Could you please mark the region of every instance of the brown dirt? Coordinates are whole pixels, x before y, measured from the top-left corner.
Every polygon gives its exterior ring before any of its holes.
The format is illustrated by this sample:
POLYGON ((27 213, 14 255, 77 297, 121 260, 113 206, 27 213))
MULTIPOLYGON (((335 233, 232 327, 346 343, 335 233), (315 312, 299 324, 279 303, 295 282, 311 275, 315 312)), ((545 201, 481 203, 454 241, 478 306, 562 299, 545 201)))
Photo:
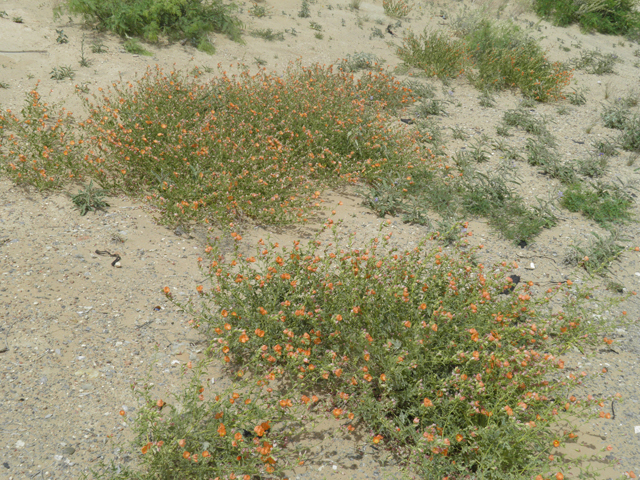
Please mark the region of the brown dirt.
MULTIPOLYGON (((128 198, 111 198, 109 209, 81 217, 65 193, 41 194, 0 180, 0 350, 7 348, 0 356, 0 478, 78 478, 103 461, 131 462, 122 441, 131 437, 129 425, 119 411, 134 412, 137 405, 129 387, 132 382, 154 381, 158 394, 168 398, 181 387, 181 364, 197 359, 206 339, 188 325, 189 318, 166 301, 161 289, 168 285, 181 300, 191 297, 202 278, 195 262, 205 246, 208 231, 201 229, 187 234, 156 225, 153 209, 128 198), (121 268, 111 267, 111 258, 97 255, 96 249, 119 253, 121 268)), ((385 17, 381 1, 362 2, 359 12, 348 10, 346 1, 338 4, 320 1, 311 5, 312 19, 298 18, 300 2, 272 0, 262 4, 272 8, 272 16, 258 20, 247 15, 248 2, 241 5, 247 28, 295 29, 297 36, 287 33, 283 42, 268 42, 247 35, 245 46, 216 35, 217 54, 210 56, 179 44, 147 46, 153 57, 127 55, 118 37, 98 33, 65 16, 54 22, 51 1, 3 0, 0 6, 9 16, 0 20, 0 80, 10 88, 0 88, 0 104, 17 112, 37 79, 47 100, 63 103, 78 115, 81 103, 74 93, 74 85, 86 84, 92 91, 121 79, 130 80, 152 65, 189 70, 196 66, 232 65, 227 70, 237 72, 243 62, 255 71, 257 59, 263 59, 268 69, 281 70, 290 61, 330 63, 362 50, 383 57, 391 69, 400 62, 386 42, 398 43, 397 37, 371 38, 373 28, 383 29, 396 21, 385 17), (75 80, 56 81, 49 78, 53 67, 71 65, 76 72, 75 80), (86 36, 85 53, 93 61, 89 68, 78 67, 82 37, 86 36), (108 54, 92 54, 87 45, 99 38, 108 48, 108 54), (322 24, 324 39, 315 39, 309 20, 322 24), (65 30, 70 43, 56 44, 56 28, 65 30), (21 25, 10 20, 18 15, 24 19, 21 25)), ((568 368, 589 373, 581 392, 602 396, 623 392, 623 400, 615 404, 615 420, 591 420, 580 424, 578 441, 562 451, 569 456, 585 456, 584 468, 600 470, 604 478, 618 478, 633 469, 640 474, 640 450, 635 426, 640 424, 638 366, 640 335, 637 326, 640 310, 634 297, 609 312, 611 327, 602 333, 616 339, 615 352, 603 349, 593 358, 582 357, 577 349, 567 354, 568 368), (614 323, 623 309, 632 323, 620 329, 614 323)), ((617 75, 597 76, 576 72, 574 84, 588 90, 586 106, 569 108, 570 115, 556 115, 557 104, 538 105, 536 112, 554 118, 550 126, 566 159, 587 155, 593 141, 614 135, 598 121, 605 93, 614 97, 640 85, 635 46, 618 37, 582 34, 577 28, 556 28, 542 21, 531 33, 541 38, 552 60, 566 60, 579 54, 575 45, 617 54, 624 62, 616 66, 617 75)), ((521 250, 493 233, 482 219, 471 221, 474 241, 486 245, 481 260, 488 265, 499 261, 518 262, 522 278, 543 284, 571 278, 578 282, 586 280, 583 272, 570 269, 561 261, 572 245, 604 230, 580 215, 561 210, 559 225, 542 233, 530 246, 521 250)), ((329 418, 321 423, 311 462, 293 472, 291 478, 399 478, 404 475, 383 450, 373 449, 366 439, 349 437, 329 418)), ((514 108, 521 97, 511 91, 498 95, 496 108, 479 107, 479 92, 460 79, 443 88, 439 97, 448 100, 448 116, 439 119, 443 128, 459 127, 470 136, 466 141, 447 138, 448 153, 470 146, 483 132, 496 139, 495 129, 505 109, 514 108)), ((337 209, 334 219, 343 219, 342 233, 357 231, 359 240, 376 234, 380 219, 361 206, 356 191, 324 194, 327 210, 337 209)), ((476 8, 479 4, 415 2, 415 11, 395 29, 398 36, 409 29, 446 27, 462 8, 476 8)), ((518 173, 522 181, 520 189, 528 200, 557 194, 562 185, 538 174, 537 170, 521 163, 518 173)), ((247 226, 243 235, 248 246, 268 236, 284 245, 316 231, 318 224, 296 229, 273 230, 247 226)), ((639 254, 628 252, 612 266, 610 276, 630 291, 638 289, 640 278, 639 254)), ((425 228, 403 224, 399 218, 390 218, 396 244, 401 247, 415 245, 427 232, 425 228)), ((638 181, 638 174, 627 153, 613 159, 608 180, 638 181)), ((501 14, 525 28, 539 21, 519 3, 510 2, 501 14)), ((638 225, 636 220, 621 227, 631 246, 637 244, 638 225)), ((515 149, 524 146, 524 134, 506 139, 515 149)), ((501 153, 490 148, 492 158, 487 168, 496 168, 501 153)), ((228 383, 215 368, 210 373, 219 386, 228 383)), ((485 3, 493 13, 502 3, 485 3)), ((595 293, 604 297, 612 294, 600 287, 595 293)), ((577 478, 578 470, 565 473, 565 478, 577 478)))

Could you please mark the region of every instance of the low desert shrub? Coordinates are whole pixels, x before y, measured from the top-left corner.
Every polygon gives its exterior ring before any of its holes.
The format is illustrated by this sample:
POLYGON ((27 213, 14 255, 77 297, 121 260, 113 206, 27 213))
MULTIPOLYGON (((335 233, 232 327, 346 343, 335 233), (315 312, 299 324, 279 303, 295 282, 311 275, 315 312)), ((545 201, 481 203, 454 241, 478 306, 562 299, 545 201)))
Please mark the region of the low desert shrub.
POLYGON ((565 26, 576 23, 580 25, 585 31, 595 31, 606 34, 619 35, 635 35, 640 29, 640 12, 637 11, 637 0, 588 0, 577 2, 573 0, 534 0, 533 5, 535 12, 542 17, 552 19, 558 26, 565 26))
POLYGON ((205 1, 201 0, 165 0, 160 2, 152 0, 133 0, 124 2, 116 0, 64 0, 55 8, 56 16, 65 13, 81 15, 89 22, 95 23, 99 29, 111 31, 123 37, 137 36, 151 42, 156 42, 162 34, 171 40, 188 39, 195 46, 208 44, 207 34, 213 32, 223 33, 234 39, 239 39, 241 23, 233 14, 236 7, 233 3, 227 4, 220 0, 205 1))
MULTIPOLYGON (((350 240, 349 246, 315 240, 286 249, 261 241, 254 255, 223 251, 220 241, 211 246, 203 266, 211 287, 201 288, 202 304, 196 324, 215 337, 214 347, 233 371, 239 369, 267 382, 276 394, 272 402, 286 408, 311 406, 316 400, 349 430, 367 429, 371 443, 382 443, 412 468, 425 469, 434 479, 446 474, 470 475, 481 470, 487 479, 500 479, 517 471, 522 479, 550 470, 548 456, 554 440, 553 426, 561 409, 580 410, 576 398, 568 395, 572 380, 562 375, 562 382, 551 380, 564 368, 557 352, 571 341, 597 338, 577 309, 567 306, 553 315, 549 309, 549 298, 569 293, 564 287, 551 288, 546 296, 534 301, 527 285, 514 289, 506 266, 489 270, 474 260, 474 250, 464 247, 465 228, 457 230, 462 242, 446 251, 423 240, 414 248, 404 252, 388 248, 389 234, 357 249, 350 240)), ((241 236, 232 232, 237 245, 241 236)))
POLYGON ((596 182, 589 185, 581 183, 576 183, 570 186, 563 192, 560 204, 572 212, 580 212, 605 227, 614 222, 618 222, 626 220, 630 218, 630 210, 633 204, 633 197, 618 185, 601 182, 596 182))

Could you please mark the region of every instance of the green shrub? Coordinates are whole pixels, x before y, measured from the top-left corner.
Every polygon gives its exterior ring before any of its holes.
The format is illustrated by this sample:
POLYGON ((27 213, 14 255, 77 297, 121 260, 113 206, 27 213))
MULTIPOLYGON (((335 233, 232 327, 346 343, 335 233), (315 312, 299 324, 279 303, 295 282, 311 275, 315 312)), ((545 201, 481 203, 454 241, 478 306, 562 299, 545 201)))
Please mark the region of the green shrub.
POLYGON ((236 7, 232 4, 225 4, 220 0, 213 0, 206 2, 202 0, 132 0, 128 1, 110 0, 64 0, 56 9, 56 16, 65 13, 81 15, 88 21, 97 24, 98 28, 111 31, 123 37, 130 36, 137 36, 151 42, 157 42, 160 35, 167 36, 170 40, 189 39, 194 46, 203 46, 208 43, 207 34, 211 32, 223 33, 234 39, 239 39, 241 23, 232 13, 236 7))
POLYGON ((429 76, 436 76, 440 78, 447 78, 456 77, 464 73, 467 62, 467 53, 464 43, 442 32, 425 32, 417 37, 412 31, 403 39, 403 43, 397 50, 397 54, 405 63, 423 70, 429 76))
POLYGON ((628 151, 640 153, 640 115, 635 115, 627 121, 624 129, 618 140, 621 148, 628 151))
POLYGON ((581 183, 576 183, 568 187, 563 193, 561 200, 561 205, 573 212, 580 212, 605 227, 609 225, 613 222, 621 221, 630 218, 630 210, 633 204, 633 198, 620 187, 613 184, 607 184, 603 182, 598 182, 587 186, 581 183))
POLYGON ((463 39, 455 39, 441 32, 424 32, 420 37, 410 32, 396 52, 406 64, 425 70, 426 75, 444 78, 456 77, 466 72, 479 90, 517 88, 526 96, 539 101, 553 100, 562 97, 562 90, 570 81, 572 75, 562 64, 549 62, 537 41, 523 33, 512 23, 497 24, 484 20, 478 20, 467 26, 463 39))
POLYGON ((538 15, 553 20, 557 25, 564 26, 577 23, 586 31, 595 31, 606 34, 619 35, 637 34, 640 29, 640 13, 636 8, 637 0, 589 0, 578 2, 571 0, 534 0, 534 9, 538 15))
POLYGON ((551 63, 546 57, 537 40, 520 31, 517 26, 507 23, 498 25, 482 19, 465 38, 468 50, 474 61, 475 71, 471 78, 478 88, 484 89, 488 88, 501 89, 516 87, 527 97, 540 101, 561 98, 563 88, 570 83, 571 73, 565 70, 560 63, 551 63))

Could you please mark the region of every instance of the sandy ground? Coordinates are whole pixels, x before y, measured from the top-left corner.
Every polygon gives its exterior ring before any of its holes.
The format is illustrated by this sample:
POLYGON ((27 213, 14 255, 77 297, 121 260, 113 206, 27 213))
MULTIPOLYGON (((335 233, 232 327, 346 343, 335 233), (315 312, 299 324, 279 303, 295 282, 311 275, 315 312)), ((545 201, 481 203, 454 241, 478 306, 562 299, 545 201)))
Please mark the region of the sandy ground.
MULTIPOLYGON (((166 301, 161 288, 168 285, 181 300, 192 296, 202 280, 196 261, 206 245, 208 230, 200 228, 189 235, 156 225, 152 208, 128 198, 110 198, 110 208, 81 217, 65 193, 44 195, 0 180, 0 478, 78 478, 103 461, 132 462, 121 442, 131 437, 126 418, 118 416, 120 410, 134 413, 137 405, 130 388, 132 382, 150 380, 166 398, 181 386, 181 364, 197 359, 206 339, 188 326, 189 318, 166 301), (95 254, 96 249, 120 254, 121 268, 111 267, 111 258, 95 254)), ((259 20, 247 14, 250 3, 240 4, 247 31, 262 27, 286 32, 284 41, 269 42, 246 35, 244 46, 215 35, 216 55, 210 56, 179 44, 147 46, 154 56, 134 56, 123 51, 121 39, 97 32, 66 16, 54 21, 51 1, 0 0, 0 9, 9 16, 0 20, 0 89, 0 106, 18 111, 26 93, 40 80, 40 93, 82 116, 81 103, 74 93, 76 85, 86 85, 91 92, 120 79, 133 79, 151 65, 183 69, 221 64, 231 72, 245 64, 255 71, 263 61, 268 70, 281 70, 291 61, 330 63, 357 52, 370 52, 385 60, 390 69, 400 63, 389 44, 399 44, 396 36, 374 37, 373 32, 397 21, 385 16, 381 1, 362 2, 359 11, 348 10, 348 3, 315 2, 311 5, 312 19, 299 19, 300 2, 265 1, 272 14, 259 20), (49 77, 53 68, 67 65, 76 71, 75 79, 57 82, 49 77), (108 53, 93 55, 88 47, 93 40, 103 41, 108 53), (78 66, 82 38, 91 67, 78 66), (308 22, 322 24, 324 39, 317 39, 308 22), (56 44, 57 30, 63 30, 70 42, 56 44), (22 17, 23 23, 12 22, 13 17, 22 17)), ((563 450, 567 455, 585 457, 584 467, 601 471, 603 478, 618 478, 630 470, 640 474, 640 410, 638 300, 633 298, 609 313, 610 327, 603 334, 616 339, 615 352, 603 348, 595 357, 582 357, 577 350, 567 354, 568 368, 588 373, 581 393, 608 397, 619 391, 624 397, 615 404, 615 419, 581 422, 579 440, 563 450), (623 309, 631 321, 622 328, 615 323, 623 309)), ((588 155, 593 141, 616 135, 599 121, 602 102, 640 86, 640 70, 633 52, 638 48, 621 38, 582 34, 577 28, 560 29, 539 21, 517 3, 506 3, 501 15, 512 19, 541 39, 552 60, 567 60, 593 48, 620 56, 615 75, 596 76, 575 71, 574 86, 587 92, 587 105, 578 108, 565 103, 570 115, 557 115, 558 104, 538 105, 536 111, 553 119, 550 128, 559 141, 559 150, 568 160, 588 155)), ((471 220, 474 241, 485 244, 482 262, 517 261, 522 278, 540 283, 567 279, 584 281, 584 272, 572 270, 561 262, 573 244, 586 241, 593 231, 602 235, 603 229, 579 215, 557 210, 560 223, 522 250, 492 233, 483 220, 471 220)), ((383 452, 345 435, 328 419, 319 426, 320 436, 309 463, 291 474, 291 478, 402 478, 402 472, 383 452)), ((481 108, 478 92, 462 79, 445 86, 431 81, 447 104, 448 115, 438 119, 446 134, 448 154, 470 147, 483 133, 492 137, 504 111, 517 105, 521 97, 509 91, 497 96, 496 108, 481 108), (451 127, 462 129, 469 137, 465 140, 451 139, 451 127)), ((365 209, 355 191, 323 196, 328 209, 335 208, 344 233, 357 231, 359 240, 376 234, 380 219, 365 209)), ((413 13, 394 30, 399 37, 409 29, 446 28, 462 9, 479 5, 459 2, 416 3, 413 13)), ((537 169, 519 163, 520 190, 528 200, 558 194, 560 183, 537 174, 537 169)), ((610 276, 630 291, 640 289, 640 255, 628 252, 612 266, 610 276)), ((269 231, 247 225, 243 235, 248 246, 267 235, 283 244, 311 235, 318 226, 269 231)), ((394 240, 401 248, 417 243, 427 231, 390 217, 394 240)), ((638 181, 639 174, 628 153, 613 158, 608 180, 638 181)), ((636 220, 621 227, 629 246, 637 245, 640 231, 636 220)), ((523 148, 526 136, 520 133, 506 140, 513 148, 523 148)), ((488 146, 492 159, 487 168, 497 167, 501 153, 488 146)), ((214 368, 210 373, 222 389, 227 382, 214 368)), ((578 478, 579 470, 565 473, 565 478, 578 478)), ((604 297, 612 294, 601 288, 596 293, 604 297)), ((500 3, 486 4, 495 11, 500 3)))

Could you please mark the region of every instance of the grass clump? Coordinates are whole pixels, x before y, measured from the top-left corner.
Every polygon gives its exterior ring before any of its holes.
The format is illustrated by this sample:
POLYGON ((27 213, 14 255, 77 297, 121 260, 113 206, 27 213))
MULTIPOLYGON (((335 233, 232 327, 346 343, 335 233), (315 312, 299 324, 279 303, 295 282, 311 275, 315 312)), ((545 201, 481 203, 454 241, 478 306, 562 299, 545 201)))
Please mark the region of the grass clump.
POLYGON ((571 0, 534 0, 533 6, 536 13, 545 18, 549 18, 561 27, 576 23, 580 25, 585 31, 596 31, 604 34, 619 35, 636 35, 640 29, 640 13, 637 9, 637 0, 589 0, 578 2, 571 0))
POLYGON ((615 101, 617 102, 610 103, 604 106, 601 115, 604 126, 608 128, 623 130, 630 118, 631 114, 629 107, 628 107, 621 102, 615 101))
POLYGON ((573 61, 575 68, 586 71, 587 73, 596 75, 611 74, 615 73, 614 67, 616 63, 620 62, 620 59, 614 54, 603 54, 598 50, 589 50, 591 51, 581 52, 580 58, 573 61))
POLYGON ((64 0, 55 10, 57 16, 67 13, 81 15, 89 22, 95 23, 99 29, 111 31, 123 37, 140 37, 149 42, 157 42, 160 36, 165 36, 174 41, 184 39, 190 40, 192 44, 203 48, 209 43, 207 35, 212 32, 223 33, 234 39, 239 39, 240 35, 241 23, 233 14, 236 5, 224 3, 220 0, 205 1, 201 0, 167 0, 160 2, 152 0, 132 0, 128 2, 92 0, 64 0))
POLYGON ((572 245, 572 251, 565 257, 564 261, 567 265, 574 266, 579 266, 585 269, 591 275, 596 274, 605 275, 607 272, 611 263, 617 259, 627 249, 618 243, 621 239, 618 231, 610 231, 608 236, 601 236, 592 231, 592 238, 587 245, 572 245))
MULTIPOLYGON (((416 248, 404 252, 390 249, 385 239, 375 239, 361 248, 323 243, 316 239, 305 245, 296 242, 291 250, 261 243, 255 255, 231 254, 215 242, 204 268, 212 288, 203 289, 203 308, 197 323, 219 339, 214 347, 234 372, 238 369, 270 382, 272 403, 288 408, 311 408, 315 399, 351 432, 365 427, 368 441, 386 446, 397 459, 424 478, 440 478, 444 475, 469 476, 480 470, 487 479, 505 479, 517 471, 520 479, 551 471, 548 458, 557 432, 553 429, 558 409, 580 410, 574 396, 567 400, 572 381, 558 382, 550 380, 564 365, 556 356, 560 349, 579 338, 597 338, 586 331, 587 322, 570 307, 551 315, 547 299, 533 300, 526 285, 507 295, 498 295, 512 285, 504 267, 489 272, 473 261, 474 249, 455 246, 446 251, 423 240, 416 248)), ((466 235, 463 225, 457 225, 458 237, 466 235)))
POLYGON ((636 114, 627 121, 623 130, 618 140, 620 147, 628 151, 640 153, 640 115, 636 114))
POLYGON ((453 38, 443 32, 425 32, 417 37, 413 32, 409 33, 397 51, 398 56, 407 64, 422 69, 429 76, 436 76, 442 79, 456 77, 464 73, 468 56, 465 45, 461 40, 453 38))
POLYGON ((413 6, 406 0, 383 0, 383 8, 386 14, 391 17, 398 18, 403 18, 409 15, 413 8, 413 6))
POLYGON ((153 54, 144 48, 136 38, 129 38, 123 43, 123 47, 125 51, 131 54, 138 55, 150 56, 153 54))
POLYGON ((602 226, 606 227, 612 223, 626 220, 630 218, 630 210, 633 204, 633 198, 618 185, 601 182, 597 182, 589 185, 578 183, 571 185, 563 192, 560 204, 572 212, 580 212, 587 217, 593 220, 602 226))
POLYGON ((419 36, 410 32, 396 52, 405 63, 423 69, 427 75, 443 78, 456 77, 464 73, 468 75, 477 88, 484 91, 488 89, 497 90, 509 88, 517 88, 526 96, 538 101, 546 101, 560 98, 564 87, 570 82, 572 74, 560 64, 548 61, 539 43, 519 30, 517 26, 510 23, 498 24, 492 23, 487 20, 476 20, 465 28, 462 39, 453 38, 441 32, 426 32, 419 36))
POLYGON ((384 60, 374 54, 365 52, 359 52, 352 54, 348 54, 346 58, 336 62, 337 67, 346 72, 357 72, 361 70, 380 70, 384 60))
POLYGON ((251 32, 251 36, 262 38, 268 41, 284 41, 284 32, 275 31, 270 28, 265 29, 256 29, 251 32))

